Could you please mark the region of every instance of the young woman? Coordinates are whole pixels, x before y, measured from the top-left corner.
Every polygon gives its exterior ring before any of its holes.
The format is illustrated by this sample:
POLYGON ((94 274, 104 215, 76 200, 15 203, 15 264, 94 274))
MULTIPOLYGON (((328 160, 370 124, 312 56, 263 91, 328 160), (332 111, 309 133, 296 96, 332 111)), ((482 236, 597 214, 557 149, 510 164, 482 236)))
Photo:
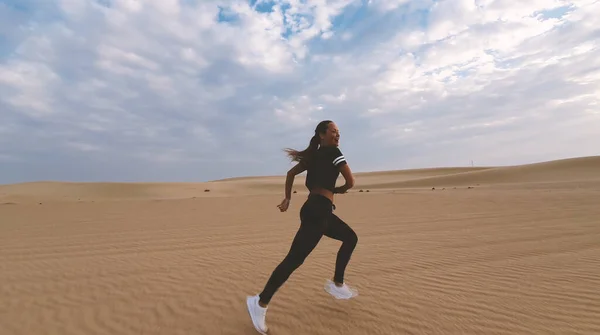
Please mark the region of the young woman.
POLYGON ((337 254, 335 269, 333 280, 326 280, 325 290, 337 299, 349 299, 358 295, 357 291, 344 283, 344 272, 358 241, 356 233, 343 221, 333 213, 334 208, 333 199, 335 193, 346 193, 354 184, 354 179, 350 169, 343 155, 338 147, 340 135, 339 131, 335 123, 327 119, 318 124, 307 148, 300 152, 290 149, 286 150, 289 156, 299 163, 288 171, 285 186, 285 197, 278 207, 282 213, 288 209, 294 177, 302 172, 307 171, 305 184, 310 193, 300 212, 301 223, 287 255, 279 265, 275 268, 261 293, 257 295, 247 297, 247 307, 254 326, 259 333, 266 334, 268 328, 265 322, 267 307, 274 294, 303 262, 316 246, 323 235, 343 242, 337 254), (341 172, 346 181, 343 186, 335 187, 336 181, 341 172))

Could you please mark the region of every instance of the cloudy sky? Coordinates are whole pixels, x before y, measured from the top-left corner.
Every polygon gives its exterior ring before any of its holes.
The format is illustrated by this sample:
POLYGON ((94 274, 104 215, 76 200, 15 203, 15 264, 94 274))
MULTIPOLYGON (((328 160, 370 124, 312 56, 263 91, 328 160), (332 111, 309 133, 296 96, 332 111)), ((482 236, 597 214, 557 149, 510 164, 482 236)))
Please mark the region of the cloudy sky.
POLYGON ((318 121, 332 118, 342 132, 341 148, 354 171, 382 170, 440 166, 504 165, 600 154, 600 1, 596 0, 413 0, 279 0, 275 1, 211 0, 0 0, 0 183, 45 180, 95 181, 202 181, 246 175, 283 175, 291 165, 281 149, 288 147, 305 149, 318 121))

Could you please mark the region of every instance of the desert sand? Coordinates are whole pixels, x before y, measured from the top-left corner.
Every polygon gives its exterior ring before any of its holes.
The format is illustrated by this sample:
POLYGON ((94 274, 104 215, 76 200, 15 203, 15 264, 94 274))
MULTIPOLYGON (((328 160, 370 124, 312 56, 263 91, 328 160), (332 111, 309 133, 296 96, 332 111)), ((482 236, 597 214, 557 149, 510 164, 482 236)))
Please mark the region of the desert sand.
MULTIPOLYGON (((426 169, 355 174, 357 185, 347 194, 336 196, 336 213, 355 229, 360 239, 346 273, 347 283, 359 289, 359 297, 346 301, 335 300, 322 289, 326 279, 332 277, 338 242, 326 237, 275 296, 266 315, 271 334, 600 334, 600 157, 585 157, 518 166, 426 169)), ((256 334, 246 310, 245 296, 259 293, 274 267, 283 259, 300 222, 298 212, 307 195, 302 174, 296 178, 291 208, 283 214, 275 207, 282 200, 284 176, 240 178, 203 183, 95 183, 39 182, 0 186, 0 334, 108 334, 256 334)))

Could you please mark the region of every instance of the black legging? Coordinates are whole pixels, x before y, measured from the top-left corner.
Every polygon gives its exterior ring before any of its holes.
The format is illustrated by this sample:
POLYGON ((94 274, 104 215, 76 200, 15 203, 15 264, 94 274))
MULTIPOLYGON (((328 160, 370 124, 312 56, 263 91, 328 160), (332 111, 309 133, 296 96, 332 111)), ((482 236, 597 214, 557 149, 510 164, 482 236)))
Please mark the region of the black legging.
POLYGON ((260 294, 260 301, 265 304, 268 304, 274 294, 289 277, 303 262, 316 246, 323 235, 343 242, 337 254, 334 278, 334 282, 343 283, 345 269, 356 246, 358 239, 357 235, 349 226, 333 213, 333 204, 329 199, 321 195, 311 194, 302 207, 300 211, 300 215, 301 223, 287 255, 284 259, 273 271, 264 289, 260 294))

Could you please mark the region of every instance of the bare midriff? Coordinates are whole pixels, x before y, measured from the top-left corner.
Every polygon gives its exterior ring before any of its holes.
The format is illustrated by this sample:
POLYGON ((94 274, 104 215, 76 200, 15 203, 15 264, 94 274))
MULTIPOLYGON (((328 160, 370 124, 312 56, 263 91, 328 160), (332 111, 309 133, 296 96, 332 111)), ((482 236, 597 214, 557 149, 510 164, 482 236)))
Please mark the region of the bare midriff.
POLYGON ((326 197, 333 203, 334 195, 335 194, 331 191, 323 188, 317 187, 310 191, 311 194, 318 194, 322 195, 326 197))

